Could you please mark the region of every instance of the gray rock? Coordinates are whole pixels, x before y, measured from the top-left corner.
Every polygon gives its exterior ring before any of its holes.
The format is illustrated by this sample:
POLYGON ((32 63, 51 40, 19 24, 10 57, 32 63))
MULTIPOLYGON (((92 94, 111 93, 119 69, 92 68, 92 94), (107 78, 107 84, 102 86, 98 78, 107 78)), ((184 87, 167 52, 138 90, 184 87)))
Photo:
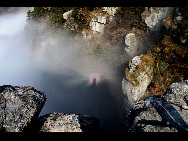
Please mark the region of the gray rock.
POLYGON ((136 68, 136 66, 140 64, 141 62, 140 56, 135 56, 131 61, 131 63, 129 63, 129 69, 130 67, 129 72, 129 73, 133 74, 136 68))
POLYGON ((127 96, 130 103, 132 105, 136 104, 136 102, 138 102, 140 98, 144 96, 146 89, 149 84, 151 80, 150 79, 147 75, 146 73, 142 72, 141 71, 139 79, 140 78, 141 78, 140 81, 141 82, 139 86, 136 86, 134 85, 130 82, 124 78, 122 82, 122 87, 123 93, 127 96))
POLYGON ((125 38, 125 44, 130 47, 133 47, 137 45, 136 37, 134 33, 130 33, 126 35, 125 38))
POLYGON ((155 95, 151 96, 144 100, 142 100, 136 103, 134 107, 130 112, 127 117, 119 126, 116 130, 116 131, 131 132, 187 132, 188 130, 188 111, 186 108, 182 108, 187 106, 186 99, 187 99, 188 85, 187 80, 185 80, 180 82, 174 83, 170 86, 169 87, 165 93, 165 94, 159 96, 155 95), (182 101, 185 100, 184 102, 182 101))
POLYGON ((40 132, 94 132, 99 131, 99 127, 100 125, 99 120, 91 116, 82 114, 72 114, 56 113, 53 113, 45 115, 41 117, 40 116, 40 121, 44 123, 41 129, 40 128, 40 132))
POLYGON ((129 63, 129 71, 125 78, 123 79, 122 84, 122 90, 123 92, 128 98, 130 105, 134 106, 140 99, 145 93, 146 89, 151 81, 151 79, 148 74, 152 74, 153 70, 153 68, 149 66, 144 66, 146 69, 144 71, 140 71, 139 70, 137 67, 138 65, 142 65, 142 60, 141 62, 140 56, 135 56, 129 63), (128 78, 132 76, 130 75, 135 75, 135 71, 138 71, 140 72, 139 73, 139 75, 135 78, 134 79, 128 78), (138 85, 135 84, 135 81, 138 81, 138 85))
POLYGON ((103 34, 105 25, 107 21, 107 17, 103 15, 101 14, 103 13, 98 13, 100 14, 95 14, 94 18, 92 18, 92 20, 90 22, 90 28, 94 33, 98 33, 103 34))
POLYGON ((184 81, 174 83, 170 85, 166 92, 163 96, 164 99, 168 102, 183 108, 187 110, 188 110, 187 102, 188 90, 188 80, 182 80, 184 81))
POLYGON ((170 7, 152 7, 149 9, 146 8, 146 9, 142 15, 143 20, 144 20, 147 25, 148 26, 152 29, 154 27, 158 24, 160 24, 161 21, 166 18, 167 14, 171 9, 170 7))
POLYGON ((0 86, 0 129, 1 131, 10 132, 21 132, 27 125, 31 123, 32 119, 33 119, 38 116, 41 110, 44 105, 46 99, 46 95, 42 92, 38 91, 33 87, 27 86, 20 86, 22 87, 7 85, 2 85, 4 86, 0 86))
POLYGON ((105 24, 95 21, 97 19, 92 19, 92 21, 90 23, 90 27, 93 32, 94 30, 94 33, 101 33, 102 34, 104 30, 105 24))
POLYGON ((130 56, 134 56, 136 53, 137 46, 138 42, 136 38, 136 35, 133 33, 128 33, 125 37, 125 46, 126 44, 125 49, 129 54, 130 56))
POLYGON ((103 7, 102 10, 103 11, 109 14, 110 16, 110 21, 114 20, 113 19, 113 15, 114 16, 118 8, 119 7, 103 7))
POLYGON ((72 14, 72 10, 70 10, 68 11, 63 14, 63 18, 67 20, 72 14))

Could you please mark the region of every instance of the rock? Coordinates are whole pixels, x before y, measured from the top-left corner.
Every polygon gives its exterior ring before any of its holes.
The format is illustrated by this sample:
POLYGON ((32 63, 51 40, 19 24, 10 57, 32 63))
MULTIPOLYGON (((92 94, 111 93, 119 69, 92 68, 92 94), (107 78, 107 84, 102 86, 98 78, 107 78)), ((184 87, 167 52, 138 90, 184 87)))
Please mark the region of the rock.
POLYGON ((160 22, 164 19, 166 18, 167 14, 172 8, 168 7, 152 7, 150 8, 146 7, 145 10, 141 15, 142 18, 150 29, 154 29, 153 27, 157 26, 159 24, 160 26, 160 22))
POLYGON ((186 103, 186 98, 188 95, 188 80, 185 80, 183 81, 171 84, 166 91, 166 92, 163 96, 164 99, 168 102, 176 105, 183 108, 188 110, 187 101, 186 103))
POLYGON ((137 44, 137 42, 136 37, 134 33, 130 33, 126 35, 125 38, 125 46, 126 44, 125 50, 130 53, 133 54, 135 51, 137 44))
POLYGON ((154 59, 152 55, 150 54, 142 54, 141 56, 137 56, 132 59, 129 63, 129 69, 127 68, 125 72, 126 75, 122 82, 122 87, 123 93, 127 96, 129 101, 132 106, 134 106, 134 104, 140 100, 140 98, 144 96, 145 92, 147 87, 151 81, 153 76, 153 67, 154 59))
POLYGON ((34 87, 28 86, 20 86, 22 87, 7 85, 2 85, 4 86, 0 86, 0 129, 1 131, 10 132, 20 132, 24 130, 32 121, 35 118, 37 118, 46 100, 46 96, 43 92, 37 91, 34 87))
POLYGON ((136 43, 136 38, 134 33, 130 33, 126 35, 125 40, 125 44, 130 47, 132 47, 136 46, 137 42, 136 43))
POLYGON ((94 30, 94 33, 97 32, 102 34, 104 31, 104 29, 106 21, 105 17, 101 16, 97 16, 97 18, 93 18, 90 23, 90 27, 93 32, 94 30))
POLYGON ((136 68, 136 66, 140 64, 141 62, 140 56, 135 56, 132 60, 130 64, 129 62, 129 69, 130 67, 129 73, 133 74, 136 68))
POLYGON ((98 33, 102 34, 104 32, 104 28, 107 21, 107 17, 106 16, 101 14, 102 13, 96 13, 95 15, 94 13, 94 18, 92 18, 92 20, 90 22, 90 28, 93 32, 94 30, 94 33, 98 33))
POLYGON ((71 15, 72 14, 72 10, 70 10, 68 11, 63 14, 63 18, 67 20, 71 15))
POLYGON ((41 117, 40 116, 40 121, 43 121, 44 123, 41 129, 40 128, 40 132, 94 132, 99 131, 99 127, 100 125, 99 120, 91 116, 82 114, 72 114, 56 113, 52 113, 50 114, 45 115, 41 117))
POLYGON ((103 7, 102 10, 103 11, 109 14, 110 16, 110 21, 112 21, 113 17, 115 14, 118 8, 119 7, 103 7))
POLYGON ((177 21, 181 21, 183 18, 182 14, 180 13, 179 12, 175 18, 177 21))
POLYGON ((183 106, 187 106, 186 99, 186 98, 188 94, 188 80, 183 80, 183 81, 175 83, 172 84, 163 95, 155 95, 151 96, 144 100, 140 100, 139 102, 135 104, 134 108, 130 112, 125 120, 120 124, 116 130, 116 131, 131 132, 187 132, 188 130, 188 110, 183 106), (185 102, 182 102, 184 98, 185 102))
POLYGON ((96 21, 103 24, 106 24, 106 17, 101 15, 101 13, 97 16, 96 17, 96 21))
POLYGON ((102 34, 104 31, 104 27, 106 26, 102 23, 98 23, 100 22, 93 21, 93 18, 92 21, 90 23, 90 27, 92 31, 94 31, 95 34, 97 32, 102 34))

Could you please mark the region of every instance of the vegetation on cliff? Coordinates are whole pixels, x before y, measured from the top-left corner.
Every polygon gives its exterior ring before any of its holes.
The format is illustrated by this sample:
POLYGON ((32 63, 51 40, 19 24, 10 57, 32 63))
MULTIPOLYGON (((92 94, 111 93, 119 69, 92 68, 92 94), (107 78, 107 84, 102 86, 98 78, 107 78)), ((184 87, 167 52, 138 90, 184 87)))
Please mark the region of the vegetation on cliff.
POLYGON ((153 79, 151 83, 151 86, 157 87, 155 86, 158 85, 161 87, 161 92, 162 94, 166 90, 168 86, 175 82, 177 82, 181 80, 186 80, 188 77, 188 66, 187 62, 188 56, 188 50, 187 46, 179 45, 174 43, 171 38, 170 36, 165 36, 164 38, 158 46, 154 46, 152 50, 148 51, 151 53, 155 56, 155 63, 154 68, 153 79))
MULTIPOLYGON (((184 80, 188 78, 188 67, 187 63, 188 59, 188 51, 187 46, 177 42, 178 38, 183 38, 188 31, 187 24, 188 16, 187 11, 187 7, 178 8, 183 18, 181 21, 175 20, 169 17, 162 22, 167 28, 168 35, 164 36, 163 40, 159 43, 157 45, 153 45, 152 49, 146 54, 142 54, 141 56, 142 63, 137 66, 137 71, 133 74, 128 73, 128 68, 125 72, 127 79, 134 80, 135 85, 138 85, 136 79, 140 71, 144 71, 146 68, 142 66, 148 66, 153 68, 153 74, 147 74, 152 80, 149 86, 148 85, 148 90, 153 94, 161 94, 165 92, 168 86, 177 81, 184 80), (178 36, 172 36, 172 34, 176 34, 178 36)), ((47 17, 49 27, 54 30, 67 28, 70 29, 71 24, 75 24, 77 28, 73 31, 68 32, 75 33, 80 33, 85 30, 89 29, 90 22, 94 15, 100 12, 104 14, 101 7, 35 7, 33 11, 28 12, 28 18, 35 20, 39 20, 43 17, 47 17), (66 21, 62 14, 72 9, 72 16, 66 21), (68 24, 64 25, 68 21, 68 24)), ((141 36, 148 28, 143 21, 141 16, 144 11, 145 7, 120 7, 116 12, 113 20, 110 24, 106 24, 105 29, 105 33, 106 39, 116 43, 118 40, 122 40, 129 31, 136 29, 135 31, 138 31, 141 36)), ((93 51, 96 55, 97 59, 104 55, 106 59, 110 55, 108 52, 109 48, 103 47, 99 44, 94 47, 93 51)))

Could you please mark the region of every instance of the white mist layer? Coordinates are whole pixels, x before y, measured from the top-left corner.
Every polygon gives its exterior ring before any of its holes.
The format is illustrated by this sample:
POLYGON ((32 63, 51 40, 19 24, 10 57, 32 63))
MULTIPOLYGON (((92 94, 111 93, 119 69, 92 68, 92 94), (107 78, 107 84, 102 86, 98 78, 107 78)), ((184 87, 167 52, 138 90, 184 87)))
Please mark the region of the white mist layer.
POLYGON ((52 112, 56 112, 80 114, 88 114, 98 118, 101 123, 101 128, 111 129, 119 119, 119 117, 116 103, 111 94, 109 87, 102 82, 113 78, 112 72, 113 68, 107 63, 105 63, 96 59, 91 56, 82 54, 82 46, 72 38, 66 36, 64 32, 54 34, 48 30, 47 26, 43 23, 36 23, 31 20, 28 24, 26 21, 26 11, 21 11, 14 14, 6 15, 0 15, 0 29, 7 29, 0 33, 0 86, 4 85, 23 86, 31 86, 36 88, 37 90, 45 92, 47 99, 45 105, 40 114, 41 115, 47 114, 52 112), (96 78, 97 88, 92 86, 92 79, 96 78))
POLYGON ((0 17, 0 35, 11 35, 21 32, 19 31, 23 31, 24 27, 26 24, 26 18, 27 14, 26 12, 22 10, 22 11, 14 13, 2 15, 0 17))
POLYGON ((46 26, 40 23, 31 22, 28 26, 27 24, 26 17, 26 11, 22 10, 13 14, 8 14, 0 15, 0 61, 1 65, 0 74, 1 76, 0 85, 29 85, 33 86, 37 88, 36 82, 43 78, 42 74, 48 72, 56 74, 61 74, 65 76, 69 76, 72 78, 66 81, 66 83, 75 85, 84 81, 88 81, 88 84, 90 84, 89 79, 90 74, 94 72, 98 73, 100 75, 100 79, 108 79, 112 78, 111 70, 108 65, 102 62, 97 61, 93 61, 94 59, 86 55, 80 54, 81 46, 74 40, 67 36, 62 32, 58 34, 55 34, 48 31, 46 26))

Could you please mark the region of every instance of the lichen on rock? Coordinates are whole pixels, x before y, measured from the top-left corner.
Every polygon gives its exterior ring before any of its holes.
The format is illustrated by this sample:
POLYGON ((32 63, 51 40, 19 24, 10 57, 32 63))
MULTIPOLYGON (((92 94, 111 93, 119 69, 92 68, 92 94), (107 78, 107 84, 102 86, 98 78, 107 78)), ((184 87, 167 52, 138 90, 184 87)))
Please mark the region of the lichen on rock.
POLYGON ((186 107, 187 107, 187 98, 186 98, 188 90, 188 81, 186 80, 182 80, 184 81, 177 82, 170 85, 165 93, 161 95, 153 95, 143 100, 138 101, 134 106, 125 119, 118 127, 116 130, 118 131, 125 132, 187 132, 188 130, 188 111, 186 107))
POLYGON ((39 114, 46 100, 46 96, 43 92, 37 91, 34 87, 26 86, 22 87, 7 85, 2 85, 4 86, 0 86, 0 109, 1 113, 0 120, 0 129, 1 131, 10 132, 22 132, 24 128, 25 128, 31 123, 34 118, 38 117, 39 114))
POLYGON ((126 68, 125 75, 126 79, 130 81, 130 82, 136 86, 140 86, 138 85, 142 84, 142 82, 139 77, 139 74, 140 76, 141 72, 143 72, 149 76, 147 77, 151 80, 153 76, 152 74, 153 70, 154 63, 155 59, 153 55, 149 53, 147 54, 142 54, 138 57, 139 56, 134 57, 129 63, 129 68, 131 69, 126 68))
POLYGON ((42 120, 46 120, 45 121, 41 129, 40 128, 40 132, 92 132, 90 131, 95 132, 99 131, 99 120, 91 116, 82 114, 73 114, 55 113, 50 113, 52 114, 48 114, 41 117, 40 118, 41 122, 42 120))
POLYGON ((129 63, 129 70, 128 67, 125 71, 125 77, 122 82, 122 87, 123 93, 127 96, 131 106, 132 105, 133 105, 140 100, 140 98, 144 95, 147 88, 153 77, 153 71, 154 61, 155 59, 153 55, 149 53, 147 54, 143 54, 139 56, 134 57, 129 63))

